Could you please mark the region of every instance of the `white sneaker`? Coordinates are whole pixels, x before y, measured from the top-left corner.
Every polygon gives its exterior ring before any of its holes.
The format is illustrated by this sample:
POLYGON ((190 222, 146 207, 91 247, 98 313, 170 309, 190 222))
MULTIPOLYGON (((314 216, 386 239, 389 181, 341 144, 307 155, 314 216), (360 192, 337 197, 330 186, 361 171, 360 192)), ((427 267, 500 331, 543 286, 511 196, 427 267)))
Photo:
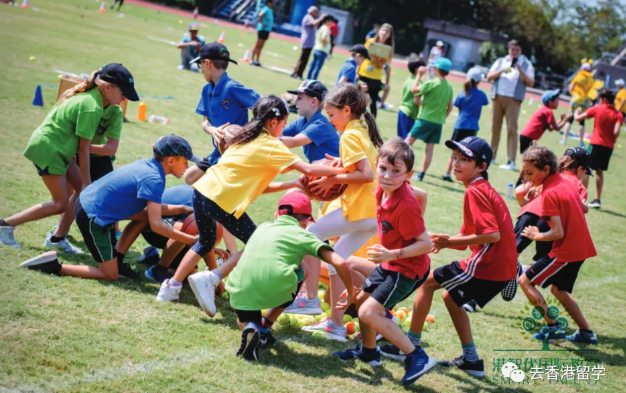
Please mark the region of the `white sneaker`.
POLYGON ((499 168, 501 169, 517 171, 517 168, 514 162, 510 161, 506 164, 500 165, 499 168))
POLYGON ((563 145, 566 144, 566 140, 562 139, 558 141, 560 142, 559 143, 563 145))
POLYGON ((188 279, 189 284, 203 310, 208 316, 212 317, 216 314, 215 295, 215 289, 221 280, 219 278, 216 274, 211 271, 204 271, 189 276, 188 279))
POLYGON ((316 297, 310 300, 304 295, 296 297, 295 301, 283 312, 296 314, 317 315, 322 314, 321 304, 320 299, 316 297))
POLYGON ((167 278, 162 284, 159 291, 158 295, 156 296, 156 300, 162 302, 171 302, 179 300, 179 296, 182 289, 182 285, 178 286, 171 286, 171 280, 167 278))
POLYGON ((74 246, 65 238, 57 243, 52 242, 50 237, 47 236, 43 244, 43 248, 50 249, 57 249, 65 252, 69 254, 82 255, 85 253, 82 250, 74 246))
POLYGON ((337 341, 344 342, 346 341, 346 328, 342 326, 337 326, 329 319, 325 320, 310 326, 304 326, 301 330, 311 333, 319 332, 323 333, 326 338, 337 341))
POLYGON ((0 226, 0 244, 5 244, 3 245, 11 246, 20 249, 23 247, 14 239, 14 233, 15 227, 11 226, 0 226))

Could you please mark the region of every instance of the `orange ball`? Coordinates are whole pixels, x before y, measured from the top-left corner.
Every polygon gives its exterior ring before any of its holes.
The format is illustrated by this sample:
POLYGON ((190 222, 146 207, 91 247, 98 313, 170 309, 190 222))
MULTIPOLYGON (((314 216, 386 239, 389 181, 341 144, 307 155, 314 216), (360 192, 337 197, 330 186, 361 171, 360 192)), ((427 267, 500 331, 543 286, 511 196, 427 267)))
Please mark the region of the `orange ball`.
POLYGON ((355 333, 355 323, 353 322, 349 322, 345 324, 346 332, 349 335, 351 335, 355 333))
POLYGON ((400 311, 404 311, 406 315, 409 315, 409 310, 405 307, 401 307, 397 310, 400 311))
POLYGON ((429 314, 426 318, 426 322, 431 323, 435 323, 435 318, 434 316, 429 314))
POLYGON ((403 311, 404 310, 399 310, 396 314, 396 315, 400 321, 402 321, 406 318, 408 314, 403 311))

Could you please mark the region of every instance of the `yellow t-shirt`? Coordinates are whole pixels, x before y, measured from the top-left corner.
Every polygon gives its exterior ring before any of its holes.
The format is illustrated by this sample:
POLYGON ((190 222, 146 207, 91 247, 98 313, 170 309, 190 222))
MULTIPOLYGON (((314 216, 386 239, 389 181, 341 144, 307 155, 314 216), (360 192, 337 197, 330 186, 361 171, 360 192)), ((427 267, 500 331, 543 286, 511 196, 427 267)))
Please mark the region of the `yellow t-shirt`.
POLYGON ((595 81, 592 73, 587 71, 581 70, 573 79, 571 83, 572 87, 570 94, 574 103, 582 103, 588 100, 588 94, 593 88, 595 81))
POLYGON ((218 163, 210 168, 193 186, 197 191, 217 204, 225 211, 239 218, 247 208, 267 187, 278 174, 287 172, 287 168, 301 159, 294 154, 281 142, 264 129, 256 139, 244 144, 229 147, 218 163))
POLYGON ((615 99, 615 107, 617 110, 622 112, 626 112, 626 106, 622 107, 626 101, 626 89, 622 87, 617 93, 615 99))
MULTIPOLYGON (((385 59, 377 56, 371 55, 372 61, 364 59, 359 69, 359 75, 372 79, 377 80, 382 80, 383 74, 383 66, 388 62, 390 62, 393 54, 390 52, 389 56, 385 59)), ((370 44, 374 42, 374 38, 370 38, 365 42, 364 46, 369 49, 370 44)))
MULTIPOLYGON (((375 175, 377 170, 375 166, 378 150, 371 141, 369 137, 367 125, 363 122, 359 120, 353 120, 347 124, 344 132, 342 133, 340 141, 340 157, 344 168, 349 172, 355 171, 353 165, 363 159, 367 158, 375 175)), ((363 219, 376 217, 376 203, 375 194, 377 183, 376 179, 373 182, 365 184, 349 184, 341 197, 341 203, 344 217, 347 217, 349 221, 355 221, 363 219)))

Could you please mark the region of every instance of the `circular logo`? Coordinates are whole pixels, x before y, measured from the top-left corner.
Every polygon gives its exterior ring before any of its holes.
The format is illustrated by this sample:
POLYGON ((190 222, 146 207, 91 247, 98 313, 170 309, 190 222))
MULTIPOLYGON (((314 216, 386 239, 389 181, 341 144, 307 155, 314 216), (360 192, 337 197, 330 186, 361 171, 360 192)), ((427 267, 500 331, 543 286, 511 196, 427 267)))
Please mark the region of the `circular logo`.
POLYGON ((536 323, 534 319, 529 317, 527 318, 525 318, 522 324, 524 329, 527 331, 534 331, 536 327, 536 323))
POLYGON ((545 313, 544 309, 540 306, 535 306, 532 311, 532 315, 534 319, 539 320, 543 318, 545 314, 545 313))
POLYGON ((550 306, 548 309, 547 314, 548 318, 552 319, 556 319, 559 317, 560 313, 558 307, 554 306, 550 306))
POLYGON ((230 107, 232 103, 233 102, 229 99, 223 99, 222 101, 222 105, 224 109, 228 110, 230 107))
POLYGON ((557 319, 557 322, 564 330, 568 328, 568 322, 566 318, 562 317, 561 317, 557 319))

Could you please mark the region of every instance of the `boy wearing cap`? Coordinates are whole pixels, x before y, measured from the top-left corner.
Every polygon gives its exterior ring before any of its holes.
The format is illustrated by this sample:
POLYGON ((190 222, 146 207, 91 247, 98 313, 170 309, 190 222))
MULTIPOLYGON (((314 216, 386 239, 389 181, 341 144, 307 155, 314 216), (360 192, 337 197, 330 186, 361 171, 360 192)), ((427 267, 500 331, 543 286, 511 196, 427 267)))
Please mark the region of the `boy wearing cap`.
POLYGON ((357 71, 365 59, 371 60, 368 50, 363 44, 358 44, 353 46, 350 50, 350 58, 346 60, 340 69, 337 80, 336 84, 345 83, 355 84, 357 81, 357 71))
POLYGON ((327 244, 305 229, 313 221, 311 204, 309 198, 299 191, 292 191, 284 195, 279 202, 274 222, 261 224, 250 238, 237 265, 233 270, 234 257, 218 268, 223 277, 231 271, 226 287, 230 295, 230 303, 237 313, 239 326, 242 331, 241 345, 236 355, 248 360, 255 361, 259 360, 258 348, 272 345, 276 341, 269 330, 286 308, 294 301, 307 273, 301 264, 304 257, 310 255, 321 259, 334 266, 348 291, 347 302, 344 307, 351 303, 353 298, 353 289, 349 267, 343 259, 327 244), (269 309, 266 315, 262 316, 262 309, 269 309))
POLYGON ((199 65, 200 69, 207 83, 202 90, 201 98, 196 109, 196 113, 203 116, 202 129, 213 137, 214 150, 209 157, 209 165, 215 165, 221 156, 216 144, 225 136, 222 127, 229 125, 238 125, 243 126, 248 123, 248 110, 254 106, 261 96, 253 90, 230 78, 226 72, 229 63, 238 63, 231 59, 227 47, 217 42, 212 42, 203 46, 198 57, 191 62, 199 65))
POLYGON ((293 122, 284 127, 282 135, 278 137, 287 147, 292 148, 303 146, 304 153, 308 160, 312 162, 326 158, 326 154, 337 158, 339 154, 339 137, 334 127, 322 113, 323 100, 327 92, 327 88, 320 81, 304 80, 297 90, 289 90, 288 93, 297 95, 296 104, 298 112, 299 118, 293 122))
POLYGON ((446 78, 451 69, 452 65, 449 59, 442 57, 435 62, 436 72, 436 77, 430 80, 421 81, 428 70, 424 67, 419 68, 412 88, 411 93, 420 97, 421 101, 421 105, 417 119, 405 141, 412 146, 418 138, 426 143, 425 153, 421 169, 417 176, 417 180, 422 181, 429 166, 432 160, 435 144, 439 144, 441 138, 442 128, 448 115, 451 113, 453 106, 453 90, 446 78))
POLYGON ((137 274, 123 261, 125 254, 148 222, 154 232, 189 245, 194 245, 198 238, 173 229, 162 221, 162 215, 189 214, 194 210, 187 206, 162 205, 161 201, 165 186, 165 176, 171 174, 180 179, 188 167, 188 160, 197 161, 188 142, 182 138, 172 134, 160 138, 153 147, 154 155, 151 159, 139 160, 113 171, 83 190, 79 197, 75 207, 76 223, 93 258, 98 264, 98 268, 65 264, 59 262, 54 250, 24 262, 20 266, 50 274, 114 281, 121 277, 136 278, 137 274), (125 227, 119 242, 116 241, 114 224, 122 220, 132 221, 125 227))
POLYGON ((596 194, 595 199, 588 206, 592 208, 601 208, 601 197, 604 181, 604 171, 608 170, 609 162, 617 140, 620 134, 620 128, 624 121, 624 115, 614 107, 615 95, 613 91, 607 89, 599 94, 600 104, 592 107, 583 112, 582 108, 578 108, 574 115, 575 120, 579 121, 588 118, 594 118, 594 128, 590 143, 591 168, 596 171, 596 194))
POLYGON ((626 91, 625 86, 626 82, 622 79, 615 80, 615 85, 618 89, 615 97, 615 106, 617 110, 621 112, 626 117, 626 91))
POLYGON ((410 75, 404 82, 402 90, 402 101, 399 107, 397 125, 397 136, 403 139, 407 137, 409 132, 412 128, 418 116, 420 100, 411 92, 417 76, 417 72, 419 68, 425 66, 425 62, 418 58, 415 59, 410 59, 408 63, 408 68, 410 75))
POLYGON ((192 62, 198 55, 201 49, 205 44, 205 38, 198 34, 199 24, 195 22, 189 23, 189 33, 185 33, 184 37, 181 40, 176 46, 181 52, 181 63, 178 67, 178 69, 190 70, 195 72, 199 71, 198 65, 192 62))

